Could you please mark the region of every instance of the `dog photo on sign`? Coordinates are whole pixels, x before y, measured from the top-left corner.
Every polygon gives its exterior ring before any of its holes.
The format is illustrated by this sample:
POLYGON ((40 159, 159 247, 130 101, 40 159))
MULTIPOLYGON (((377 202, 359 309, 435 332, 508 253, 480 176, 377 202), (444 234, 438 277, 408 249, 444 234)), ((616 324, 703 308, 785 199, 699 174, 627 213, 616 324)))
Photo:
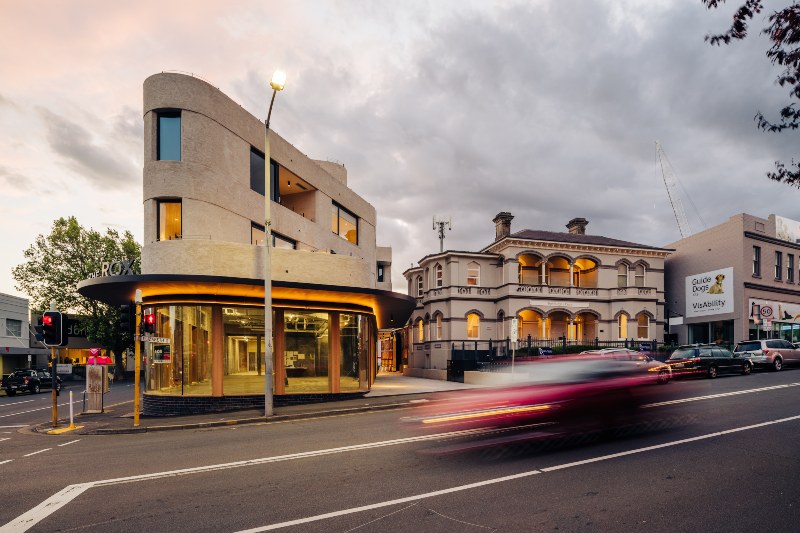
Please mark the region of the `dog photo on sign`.
POLYGON ((712 284, 708 291, 709 294, 723 294, 724 292, 723 288, 722 283, 725 277, 723 274, 718 274, 716 277, 716 283, 712 284))

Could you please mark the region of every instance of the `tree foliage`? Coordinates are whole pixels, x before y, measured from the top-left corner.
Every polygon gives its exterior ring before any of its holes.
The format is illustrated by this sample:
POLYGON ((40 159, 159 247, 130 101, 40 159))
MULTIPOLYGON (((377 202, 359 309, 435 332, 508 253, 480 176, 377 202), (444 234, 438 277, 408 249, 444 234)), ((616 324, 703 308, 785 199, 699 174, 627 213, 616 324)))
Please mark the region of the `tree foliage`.
MULTIPOLYGON (((788 87, 790 99, 800 99, 800 4, 793 1, 791 5, 773 12, 767 19, 768 24, 762 31, 768 38, 771 44, 766 54, 773 65, 781 66, 782 70, 775 80, 782 87, 788 87)), ((724 33, 706 36, 705 40, 713 45, 729 44, 733 40, 740 40, 747 37, 749 25, 755 15, 764 11, 763 0, 747 0, 735 11, 730 28, 724 33)), ((754 118, 760 129, 770 132, 782 132, 786 130, 797 130, 800 125, 800 109, 795 102, 791 102, 780 110, 778 120, 774 121, 767 118, 759 111, 754 118)), ((775 161, 775 170, 766 173, 770 179, 800 188, 800 163, 793 159, 788 166, 780 161, 775 161)), ((710 9, 716 8, 726 0, 700 0, 710 9)))
POLYGON ((116 326, 119 316, 119 309, 85 297, 77 293, 77 284, 100 271, 104 262, 126 259, 134 263, 134 272, 139 273, 141 247, 127 230, 122 234, 109 228, 105 234, 81 226, 75 217, 61 218, 54 221, 50 234, 38 236, 35 241, 24 253, 26 261, 13 269, 12 274, 16 282, 16 289, 30 295, 33 312, 48 310, 52 301, 58 310, 79 317, 89 339, 102 345, 114 353, 119 376, 122 369, 122 355, 132 340, 129 335, 121 335, 116 326))

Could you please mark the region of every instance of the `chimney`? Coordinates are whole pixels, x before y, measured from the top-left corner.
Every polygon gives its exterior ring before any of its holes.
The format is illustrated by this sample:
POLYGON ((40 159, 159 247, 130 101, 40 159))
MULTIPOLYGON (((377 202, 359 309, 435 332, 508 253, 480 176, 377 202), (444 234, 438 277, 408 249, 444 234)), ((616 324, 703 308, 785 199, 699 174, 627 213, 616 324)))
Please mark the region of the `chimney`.
POLYGON ((570 234, 577 234, 584 235, 586 231, 586 227, 589 221, 584 218, 574 218, 570 220, 566 226, 570 234))
POLYGON ((508 212, 499 212, 493 220, 496 225, 496 241, 508 236, 511 232, 511 221, 514 217, 508 212))

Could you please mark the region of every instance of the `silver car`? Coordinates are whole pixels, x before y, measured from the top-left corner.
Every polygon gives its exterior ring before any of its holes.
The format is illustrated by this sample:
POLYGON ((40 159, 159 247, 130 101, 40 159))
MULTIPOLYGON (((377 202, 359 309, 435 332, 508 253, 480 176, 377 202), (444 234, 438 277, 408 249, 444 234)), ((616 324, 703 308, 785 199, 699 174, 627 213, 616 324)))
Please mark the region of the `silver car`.
POLYGON ((752 340, 739 342, 733 352, 744 357, 748 357, 755 366, 767 367, 775 371, 781 370, 785 364, 800 364, 800 350, 788 341, 781 339, 767 339, 763 340, 752 340))

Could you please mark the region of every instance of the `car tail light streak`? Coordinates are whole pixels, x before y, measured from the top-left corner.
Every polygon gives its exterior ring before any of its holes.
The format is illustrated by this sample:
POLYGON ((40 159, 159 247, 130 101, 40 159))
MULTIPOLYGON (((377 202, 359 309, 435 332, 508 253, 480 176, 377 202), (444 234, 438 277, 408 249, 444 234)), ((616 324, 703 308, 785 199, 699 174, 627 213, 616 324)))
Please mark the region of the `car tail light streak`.
POLYGON ((25 377, 23 380, 23 381, 24 384, 28 384, 29 382, 30 377, 29 379, 29 377, 25 377))
POLYGON ((477 411, 449 414, 445 414, 428 418, 422 420, 422 424, 431 424, 456 421, 477 419, 489 417, 510 415, 523 414, 540 411, 549 410, 552 406, 548 404, 540 404, 538 405, 532 405, 508 407, 495 408, 477 411))

